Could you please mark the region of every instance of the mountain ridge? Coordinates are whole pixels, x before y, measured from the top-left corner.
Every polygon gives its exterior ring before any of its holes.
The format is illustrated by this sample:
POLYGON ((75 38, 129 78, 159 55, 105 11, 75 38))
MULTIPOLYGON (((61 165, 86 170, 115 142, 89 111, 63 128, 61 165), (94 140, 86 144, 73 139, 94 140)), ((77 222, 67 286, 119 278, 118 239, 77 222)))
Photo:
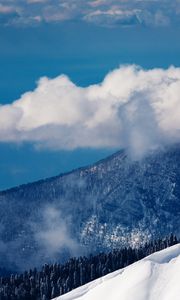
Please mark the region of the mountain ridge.
POLYGON ((71 172, 11 189, 0 193, 0 242, 3 246, 2 255, 5 262, 12 263, 14 252, 17 254, 15 264, 23 268, 29 267, 39 261, 57 260, 57 256, 67 251, 71 256, 83 253, 105 251, 114 248, 129 245, 135 247, 147 241, 168 235, 172 232, 178 236, 180 235, 180 147, 176 146, 151 153, 139 161, 130 159, 125 151, 119 151, 109 157, 87 167, 80 168, 71 172))
POLYGON ((124 151, 125 150, 119 150, 114 153, 99 160, 98 161, 91 164, 88 164, 84 166, 73 169, 69 171, 60 173, 58 175, 50 176, 52 177, 47 177, 37 180, 30 182, 19 184, 21 185, 13 186, 11 187, 6 189, 0 190, 0 194, 4 194, 18 189, 22 187, 24 188, 25 187, 36 184, 40 184, 44 182, 49 181, 56 179, 60 177, 67 176, 77 171, 85 170, 85 169, 93 167, 93 166, 101 163, 107 160, 108 159, 112 158, 124 151))

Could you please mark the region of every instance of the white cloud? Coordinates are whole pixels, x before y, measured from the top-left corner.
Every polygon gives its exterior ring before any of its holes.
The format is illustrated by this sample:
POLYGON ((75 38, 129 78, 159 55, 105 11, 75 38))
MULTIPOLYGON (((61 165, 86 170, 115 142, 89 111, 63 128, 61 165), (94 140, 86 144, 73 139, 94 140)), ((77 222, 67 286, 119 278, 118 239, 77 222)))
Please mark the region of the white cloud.
POLYGON ((142 10, 138 12, 137 15, 140 23, 143 23, 152 27, 162 27, 170 25, 170 17, 169 17, 165 14, 162 11, 158 10, 157 11, 152 13, 151 11, 146 10, 142 10))
POLYGON ((4 5, 0 3, 0 14, 8 14, 16 12, 16 8, 12 6, 8 5, 4 5))
POLYGON ((133 65, 122 66, 108 74, 105 78, 102 83, 84 88, 74 85, 68 77, 64 75, 51 79, 45 77, 40 79, 35 90, 22 95, 21 98, 9 105, 4 105, 0 106, 0 142, 33 142, 36 147, 48 147, 54 149, 74 149, 80 147, 127 147, 133 152, 139 155, 152 148, 160 146, 166 143, 171 143, 180 142, 180 68, 171 67, 166 70, 162 69, 143 70, 143 69, 133 65))
POLYGON ((49 23, 52 22, 59 22, 71 19, 72 17, 72 11, 62 7, 59 7, 49 6, 44 9, 42 14, 45 21, 49 23))
POLYGON ((82 20, 95 23, 102 26, 110 26, 108 25, 120 26, 129 24, 133 25, 138 23, 142 25, 153 26, 168 26, 171 24, 179 24, 179 18, 180 4, 179 0, 170 1, 166 0, 162 1, 158 0, 150 0, 146 1, 140 0, 91 0, 87 1, 81 0, 39 0, 0 0, 0 13, 8 14, 11 12, 12 6, 18 7, 18 11, 16 15, 12 14, 10 19, 0 21, 10 25, 17 24, 25 24, 29 26, 34 23, 34 16, 40 16, 40 20, 46 22, 62 22, 66 20, 82 20), (97 10, 102 13, 97 14, 97 10), (139 11, 139 14, 135 13, 139 11))
POLYGON ((138 14, 138 10, 120 10, 119 8, 113 7, 111 9, 107 10, 96 10, 84 16, 84 20, 90 22, 98 24, 104 26, 113 26, 118 24, 125 25, 133 25, 139 23, 138 14))

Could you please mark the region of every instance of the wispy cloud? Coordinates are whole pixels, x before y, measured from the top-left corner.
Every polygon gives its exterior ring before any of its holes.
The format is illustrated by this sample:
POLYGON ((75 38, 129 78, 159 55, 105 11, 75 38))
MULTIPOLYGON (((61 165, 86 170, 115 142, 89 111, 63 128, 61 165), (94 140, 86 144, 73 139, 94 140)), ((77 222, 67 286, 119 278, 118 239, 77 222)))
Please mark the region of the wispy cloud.
POLYGON ((70 234, 67 223, 65 219, 62 215, 61 211, 56 206, 48 205, 44 207, 41 213, 41 222, 37 222, 33 224, 30 224, 33 230, 35 240, 39 247, 41 253, 44 257, 48 257, 55 260, 56 256, 59 257, 61 251, 68 251, 71 255, 75 255, 80 251, 80 247, 78 243, 70 234))
POLYGON ((49 1, 50 0, 27 0, 27 3, 31 4, 40 3, 45 3, 49 1))
POLYGON ((84 20, 88 22, 95 23, 99 25, 111 27, 111 26, 124 25, 131 25, 138 24, 139 22, 138 14, 138 10, 121 10, 115 7, 110 8, 112 9, 106 10, 96 10, 92 12, 91 12, 85 16, 84 15, 84 20))
POLYGON ((156 26, 166 26, 179 23, 180 2, 177 0, 172 1, 166 0, 162 1, 158 0, 151 0, 147 1, 137 0, 91 0, 87 1, 81 0, 68 0, 64 1, 54 0, 0 0, 0 13, 9 14, 16 10, 18 16, 11 16, 11 19, 3 19, 4 24, 8 25, 19 24, 34 24, 37 15, 39 16, 38 23, 40 19, 43 22, 62 22, 65 20, 81 20, 103 26, 119 26, 139 24, 139 25, 156 26), (18 13, 17 11, 18 6, 18 13))
POLYGON ((10 5, 6 5, 0 4, 0 14, 9 14, 15 12, 16 12, 16 8, 10 5))
MULTIPOLYGON (((60 209, 57 205, 49 204, 42 205, 41 210, 36 210, 35 217, 27 218, 26 222, 23 226, 22 232, 21 230, 18 236, 15 236, 13 240, 9 241, 0 240, 0 253, 3 267, 20 271, 31 268, 34 266, 38 267, 44 263, 58 261, 61 256, 61 261, 62 261, 69 257, 75 256, 83 254, 85 249, 81 246, 77 240, 72 234, 70 230, 70 219, 67 215, 65 218, 60 209)), ((5 229, 3 225, 0 222, 0 234, 2 236, 5 229)))
POLYGON ((36 89, 22 95, 21 98, 9 105, 2 105, 0 108, 0 141, 17 143, 22 142, 32 142, 37 147, 46 147, 54 149, 73 149, 81 147, 89 147, 93 148, 106 147, 127 147, 133 153, 140 155, 153 148, 169 143, 180 142, 180 68, 171 67, 167 70, 161 69, 144 70, 134 65, 123 66, 113 71, 106 76, 102 83, 84 88, 75 85, 67 76, 63 75, 53 79, 45 77, 40 79, 36 89))

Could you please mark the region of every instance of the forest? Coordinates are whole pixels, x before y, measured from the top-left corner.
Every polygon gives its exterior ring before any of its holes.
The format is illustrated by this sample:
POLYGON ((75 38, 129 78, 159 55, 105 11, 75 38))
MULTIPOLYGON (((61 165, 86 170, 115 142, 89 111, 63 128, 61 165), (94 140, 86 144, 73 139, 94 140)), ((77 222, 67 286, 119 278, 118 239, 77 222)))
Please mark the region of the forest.
POLYGON ((9 276, 0 277, 0 300, 48 300, 66 293, 89 282, 121 268, 123 268, 155 252, 176 244, 180 242, 180 240, 174 235, 172 234, 164 239, 160 239, 147 243, 143 246, 134 249, 130 247, 121 249, 115 249, 108 253, 101 253, 95 256, 72 258, 62 265, 60 263, 50 264, 44 264, 39 271, 35 268, 20 274, 13 274, 9 276))

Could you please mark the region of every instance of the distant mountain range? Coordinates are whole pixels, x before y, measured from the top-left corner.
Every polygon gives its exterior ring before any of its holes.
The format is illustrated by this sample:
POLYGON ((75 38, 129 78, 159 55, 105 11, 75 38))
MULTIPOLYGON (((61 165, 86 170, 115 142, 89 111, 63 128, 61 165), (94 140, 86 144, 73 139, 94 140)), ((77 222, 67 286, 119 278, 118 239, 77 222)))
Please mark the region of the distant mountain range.
POLYGON ((93 165, 75 170, 69 173, 21 186, 8 190, 0 192, 0 254, 2 265, 11 269, 22 268, 28 268, 43 263, 48 260, 52 260, 82 253, 93 253, 127 245, 136 246, 147 241, 152 238, 163 237, 172 232, 179 236, 180 230, 180 148, 178 144, 178 146, 153 152, 139 161, 132 160, 124 151, 120 151, 109 157, 93 165))

